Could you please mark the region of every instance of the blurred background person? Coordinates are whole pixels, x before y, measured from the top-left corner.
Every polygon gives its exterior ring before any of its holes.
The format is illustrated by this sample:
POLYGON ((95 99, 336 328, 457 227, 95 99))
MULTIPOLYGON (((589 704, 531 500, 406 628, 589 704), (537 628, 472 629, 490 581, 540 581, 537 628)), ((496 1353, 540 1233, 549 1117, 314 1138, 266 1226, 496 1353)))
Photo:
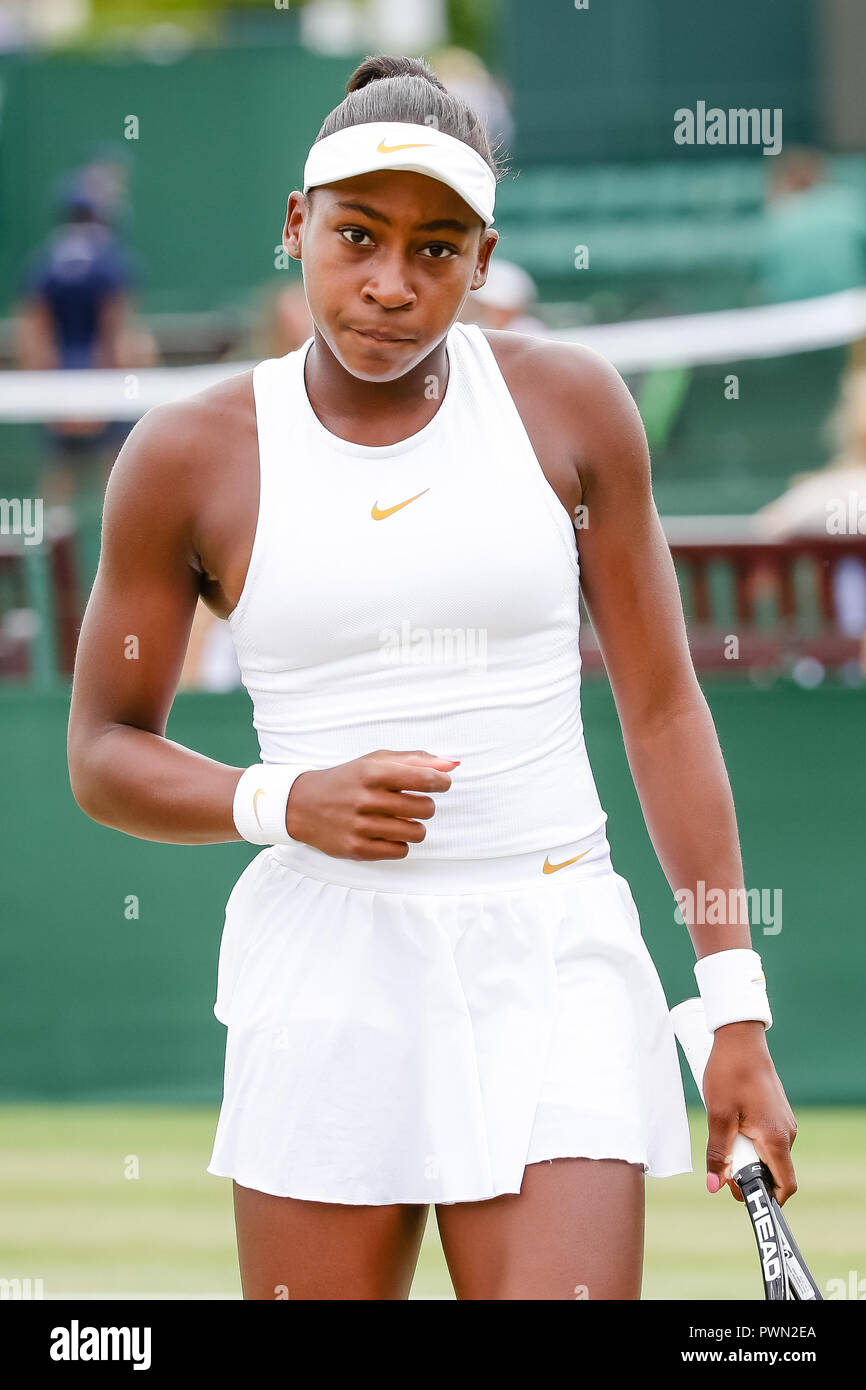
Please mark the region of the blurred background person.
POLYGON ((448 90, 463 98, 484 122, 494 150, 502 153, 509 148, 514 132, 514 123, 510 108, 510 92, 505 81, 493 75, 480 56, 462 47, 452 45, 436 51, 431 60, 433 67, 448 90))
MULTIPOLYGON (((847 527, 841 534, 849 534, 852 518, 860 535, 866 536, 866 367, 850 369, 843 379, 840 404, 831 424, 837 447, 835 455, 824 468, 795 475, 786 491, 757 512, 755 517, 756 533, 763 539, 778 541, 800 536, 831 536, 835 533, 830 519, 837 514, 847 527)), ((859 666, 866 675, 866 562, 857 555, 843 555, 833 564, 832 583, 836 619, 841 633, 860 640, 859 666)))
POLYGON ((770 160, 766 210, 759 273, 761 291, 765 302, 784 302, 804 299, 860 287, 866 282, 866 205, 860 191, 837 183, 829 176, 824 155, 816 149, 795 146, 770 160))
POLYGON ((477 323, 484 328, 506 330, 528 334, 546 334, 546 325, 531 311, 537 299, 537 288, 531 276, 514 262, 494 258, 490 264, 486 283, 480 288, 471 292, 461 317, 477 323))
POLYGON ((258 306, 246 345, 251 355, 256 361, 266 358, 283 356, 301 346, 314 332, 302 282, 296 281, 276 289, 268 288, 260 293, 258 306))
MULTIPOLYGON (((773 160, 768 181, 766 217, 759 275, 763 298, 768 302, 789 302, 860 288, 866 284, 866 200, 861 190, 845 186, 832 178, 823 152, 810 147, 792 147, 773 160)), ((866 503, 866 355, 866 339, 853 340, 846 352, 848 367, 840 383, 840 400, 834 418, 837 452, 824 468, 796 474, 786 491, 757 512, 756 527, 762 536, 782 541, 796 536, 833 534, 828 531, 828 506, 852 491, 866 503)), ((866 564, 857 556, 845 555, 834 564, 832 574, 833 601, 840 633, 861 640, 859 667, 866 673, 866 564)))
MULTIPOLYGON (((18 366, 33 370, 63 370, 149 366, 157 361, 154 337, 134 320, 132 292, 136 277, 131 257, 107 221, 107 209, 94 171, 76 171, 62 180, 57 201, 57 225, 29 257, 21 278, 15 342, 18 366)), ((48 506, 69 505, 75 489, 76 464, 98 461, 107 472, 131 427, 131 421, 77 420, 45 422, 43 428, 49 462, 39 489, 48 506)))
POLYGON ((217 693, 229 691, 240 686, 241 676, 229 625, 226 621, 218 617, 199 599, 194 614, 187 649, 178 685, 179 690, 199 690, 217 693))

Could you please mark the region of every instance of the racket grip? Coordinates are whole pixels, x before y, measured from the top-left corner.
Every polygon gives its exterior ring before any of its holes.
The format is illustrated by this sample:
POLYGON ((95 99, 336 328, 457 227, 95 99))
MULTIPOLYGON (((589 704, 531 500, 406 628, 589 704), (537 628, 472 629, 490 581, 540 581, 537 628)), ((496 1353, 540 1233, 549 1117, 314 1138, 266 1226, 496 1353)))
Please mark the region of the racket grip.
MULTIPOLYGON (((707 1027, 703 1003, 699 996, 685 1000, 669 1011, 675 1034, 683 1050, 704 1104, 703 1081, 704 1072, 713 1045, 714 1035, 707 1027)), ((731 1172, 735 1176, 750 1164, 760 1162, 753 1143, 746 1135, 738 1134, 733 1142, 731 1172)))

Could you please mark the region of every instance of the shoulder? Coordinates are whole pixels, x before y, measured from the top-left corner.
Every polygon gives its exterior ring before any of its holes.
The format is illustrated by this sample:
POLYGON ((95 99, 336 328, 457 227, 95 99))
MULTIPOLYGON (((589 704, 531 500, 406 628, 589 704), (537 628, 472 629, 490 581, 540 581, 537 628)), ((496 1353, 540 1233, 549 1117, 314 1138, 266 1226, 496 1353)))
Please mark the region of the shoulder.
POLYGON ((226 435, 255 425, 255 412, 251 369, 226 378, 187 396, 151 407, 136 423, 128 437, 127 444, 136 444, 136 455, 145 454, 155 462, 163 462, 169 467, 172 461, 205 459, 219 440, 225 448, 226 435))
POLYGON ((176 400, 163 403, 150 409, 141 419, 139 425, 145 426, 154 437, 181 438, 188 444, 212 435, 227 426, 232 428, 254 420, 253 369, 248 369, 222 379, 202 389, 176 400))
POLYGON ((215 487, 228 459, 255 437, 255 415, 251 369, 229 377, 188 396, 152 407, 135 423, 118 456, 109 479, 106 504, 113 499, 135 499, 155 512, 164 508, 173 509, 176 517, 196 515, 200 501, 215 487))
POLYGON ((482 330, 500 365, 515 371, 530 373, 536 383, 552 394, 567 394, 572 400, 576 392, 582 400, 600 396, 607 404, 631 396, 621 375, 609 360, 594 350, 580 344, 501 330, 482 330))
POLYGON ((602 463, 613 454, 631 453, 642 457, 646 450, 645 434, 639 412, 629 389, 616 367, 598 352, 581 344, 554 340, 501 330, 483 330, 515 402, 531 398, 555 417, 576 443, 579 456, 585 467, 592 459, 602 463))

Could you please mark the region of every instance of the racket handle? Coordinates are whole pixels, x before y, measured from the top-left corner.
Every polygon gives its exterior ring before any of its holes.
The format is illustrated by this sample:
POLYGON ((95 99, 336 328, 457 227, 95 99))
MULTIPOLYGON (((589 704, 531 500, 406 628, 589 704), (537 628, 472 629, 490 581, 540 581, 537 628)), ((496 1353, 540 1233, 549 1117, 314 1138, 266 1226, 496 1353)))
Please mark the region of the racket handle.
MULTIPOLYGON (((670 1010, 675 1034, 683 1050, 704 1104, 703 1081, 704 1072, 713 1045, 714 1035, 707 1027, 703 1003, 699 996, 685 1000, 670 1010)), ((751 1139, 739 1133, 733 1142, 731 1172, 734 1177, 750 1164, 761 1163, 751 1139)))

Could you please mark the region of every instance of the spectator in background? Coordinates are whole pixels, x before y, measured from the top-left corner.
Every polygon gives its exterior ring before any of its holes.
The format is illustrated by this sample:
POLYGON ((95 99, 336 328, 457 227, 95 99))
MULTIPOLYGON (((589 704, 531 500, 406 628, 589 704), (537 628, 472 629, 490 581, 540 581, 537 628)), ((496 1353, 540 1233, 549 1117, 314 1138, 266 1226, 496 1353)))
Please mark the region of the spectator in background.
POLYGON ((463 98, 484 123, 493 147, 501 156, 510 145, 514 129, 510 108, 508 91, 504 83, 491 74, 480 57, 471 51, 457 46, 451 46, 437 51, 431 60, 437 74, 449 91, 463 98))
MULTIPOLYGON (((134 278, 130 259, 106 221, 100 204, 76 175, 64 183, 58 206, 58 226, 31 255, 22 276, 16 328, 16 353, 20 367, 33 370, 112 368, 153 365, 157 354, 152 336, 132 323, 131 294, 134 278)), ((132 423, 72 420, 48 423, 43 427, 52 462, 40 488, 49 506, 65 506, 72 501, 75 478, 74 463, 101 459, 109 469, 132 423)))
MULTIPOLYGON (((866 205, 859 191, 828 180, 825 159, 816 149, 792 148, 771 161, 763 248, 760 268, 763 297, 768 302, 787 302, 864 287, 866 283, 866 205)), ((835 458, 823 469, 795 476, 786 492, 756 514, 760 534, 775 539, 806 534, 828 535, 828 505, 852 491, 866 504, 866 344, 861 340, 850 345, 835 421, 838 448, 835 458)), ((866 673, 866 564, 855 555, 847 555, 833 565, 833 592, 838 626, 845 635, 860 640, 859 668, 866 673)))
POLYGON ((241 686, 241 675, 228 622, 219 618, 199 600, 196 605, 185 657, 178 684, 179 690, 200 690, 215 693, 224 693, 241 686))
POLYGON ((858 191, 829 181, 823 156, 818 151, 805 148, 793 148, 768 161, 770 168, 760 268, 761 289, 765 302, 787 302, 860 287, 866 282, 866 207, 858 191))
POLYGON ((249 347, 256 360, 283 356, 301 346, 313 333, 313 327, 302 283, 298 281, 274 290, 269 289, 264 294, 250 336, 249 347))
POLYGON ((530 312, 537 298, 537 290, 534 282, 527 272, 513 262, 497 259, 495 253, 491 260, 485 285, 471 292, 461 317, 466 321, 474 321, 484 329, 495 330, 503 329, 526 334, 544 335, 547 331, 544 323, 530 312))
POLYGON ((128 184, 130 163, 129 150, 121 143, 102 142, 94 146, 86 165, 73 176, 80 189, 98 210, 101 221, 119 235, 131 219, 128 184))
MULTIPOLYGON (((804 535, 834 535, 829 522, 831 515, 840 514, 847 524, 853 518, 866 547, 866 367, 848 370, 843 379, 841 398, 833 423, 837 444, 837 453, 825 468, 795 476, 786 492, 756 513, 756 534, 774 541, 804 535)), ((833 593, 837 622, 842 633, 860 641, 859 667, 866 675, 866 562, 857 555, 844 555, 833 565, 833 593)))

